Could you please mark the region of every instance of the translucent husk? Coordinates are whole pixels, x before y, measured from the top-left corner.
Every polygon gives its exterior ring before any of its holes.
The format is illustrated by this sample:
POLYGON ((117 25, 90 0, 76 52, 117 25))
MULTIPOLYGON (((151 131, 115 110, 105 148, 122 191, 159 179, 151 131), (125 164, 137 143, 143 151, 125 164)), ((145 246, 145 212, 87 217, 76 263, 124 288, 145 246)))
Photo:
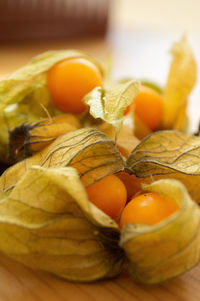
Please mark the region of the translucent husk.
POLYGON ((120 273, 124 260, 123 252, 118 247, 119 232, 117 224, 101 211, 88 201, 86 192, 76 170, 70 167, 57 169, 52 167, 52 169, 36 166, 30 168, 21 178, 16 186, 8 196, 1 199, 0 206, 0 232, 1 236, 0 245, 0 249, 9 256, 26 265, 34 269, 44 270, 50 272, 67 279, 77 281, 90 281, 102 278, 106 278, 115 276, 120 273))
MULTIPOLYGON (((112 277, 120 273, 125 259, 124 252, 129 260, 131 274, 140 281, 146 283, 158 283, 183 273, 198 263, 200 255, 199 228, 199 210, 197 205, 192 201, 183 185, 171 178, 175 177, 185 183, 194 200, 199 202, 198 182, 199 178, 199 140, 173 131, 170 137, 167 132, 153 134, 138 145, 129 156, 126 164, 113 142, 102 133, 94 129, 81 129, 77 131, 70 127, 70 132, 55 139, 61 132, 50 135, 51 144, 47 146, 47 141, 34 140, 34 136, 41 134, 47 124, 42 121, 29 138, 32 151, 37 151, 35 155, 15 165, 6 171, 0 179, 0 230, 1 236, 0 249, 13 258, 32 268, 49 271, 67 279, 77 281, 90 281, 101 278, 112 277), (88 201, 84 187, 92 184, 110 174, 125 170, 144 178, 144 182, 150 182, 154 179, 167 177, 172 179, 157 181, 143 187, 147 190, 162 193, 179 203, 180 209, 176 214, 155 226, 141 225, 127 225, 120 235, 118 225, 88 201)), ((80 52, 66 51, 44 53, 0 84, 0 142, 0 157, 7 159, 8 127, 9 131, 27 121, 38 122, 38 117, 44 117, 47 111, 53 116, 60 113, 50 104, 50 97, 45 85, 46 71, 58 61, 70 57, 86 56, 80 52)), ((139 82, 131 80, 120 84, 112 84, 105 89, 96 88, 84 99, 89 106, 91 114, 96 118, 100 118, 114 127, 115 131, 103 128, 110 138, 118 135, 117 146, 125 157, 129 154, 133 145, 139 142, 130 138, 132 133, 128 127, 122 126, 120 138, 120 128, 124 119, 123 115, 126 108, 138 92, 139 82)), ((161 126, 183 130, 185 126, 186 100, 196 80, 196 65, 192 53, 186 40, 182 39, 173 50, 174 56, 164 94, 164 114, 161 126), (184 71, 179 72, 181 64, 185 66, 184 71)), ((138 138, 145 136, 150 132, 141 125, 139 120, 135 120, 135 126, 139 131, 138 138)), ((131 175, 130 183, 134 179, 137 190, 143 180, 131 175)), ((119 176, 125 181, 126 177, 122 172, 119 176)))
POLYGON ((84 129, 69 132, 59 137, 50 145, 35 155, 7 169, 0 179, 0 231, 1 235, 0 250, 13 258, 34 269, 45 270, 70 280, 77 281, 91 281, 102 278, 114 277, 120 273, 125 259, 123 252, 118 246, 120 232, 117 224, 108 216, 89 202, 84 186, 91 184, 112 173, 118 172, 123 166, 123 160, 113 141, 109 139, 102 133, 94 129, 84 129))
POLYGON ((69 114, 61 115, 57 117, 46 119, 35 123, 23 124, 16 128, 12 131, 10 131, 9 136, 9 162, 15 163, 32 155, 40 151, 50 144, 58 137, 66 133, 77 129, 81 127, 81 124, 76 116, 69 114))
POLYGON ((66 59, 78 57, 83 57, 92 61, 103 73, 101 66, 94 60, 85 53, 74 50, 61 50, 57 51, 49 51, 41 54, 34 58, 26 65, 16 71, 0 82, 0 161, 9 162, 8 143, 9 136, 7 131, 12 131, 15 127, 20 126, 25 123, 36 122, 47 117, 47 112, 52 117, 62 114, 54 105, 46 85, 46 76, 49 69, 58 62, 66 59))
POLYGON ((110 174, 120 171, 124 165, 124 161, 116 147, 114 142, 109 139, 104 133, 91 128, 84 128, 69 132, 59 137, 51 144, 35 155, 20 162, 7 169, 0 178, 0 190, 6 191, 10 192, 27 170, 34 165, 37 165, 48 168, 59 168, 69 166, 76 168, 85 186, 90 185, 110 174))
POLYGON ((83 102, 89 106, 89 111, 91 115, 95 118, 100 118, 107 123, 112 125, 115 130, 115 137, 117 138, 124 119, 124 113, 126 109, 131 103, 138 93, 140 84, 139 81, 133 80, 126 80, 128 81, 115 83, 110 81, 106 82, 104 88, 98 87, 94 89, 88 94, 84 97, 83 102))
MULTIPOLYGON (((13 163, 14 161, 10 160, 8 145, 9 136, 7 131, 13 131, 15 127, 21 126, 25 123, 38 122, 41 118, 45 118, 47 113, 53 117, 61 113, 54 106, 46 85, 46 75, 49 69, 56 63, 65 59, 77 57, 83 57, 92 61, 101 71, 104 75, 104 88, 97 87, 86 96, 83 101, 89 106, 90 114, 95 118, 100 118, 115 128, 115 137, 117 137, 124 120, 124 113, 127 107, 133 100, 139 91, 139 82, 133 79, 123 80, 115 83, 111 81, 109 77, 110 63, 106 63, 107 67, 99 65, 96 61, 84 53, 73 50, 61 50, 59 51, 50 51, 42 54, 34 58, 26 65, 19 69, 8 77, 0 82, 0 158, 5 162, 13 163)), ((173 57, 168 76, 166 85, 163 91, 163 114, 160 129, 170 128, 185 131, 188 126, 186 113, 188 96, 192 89, 195 83, 197 70, 195 58, 185 36, 180 41, 174 44, 172 51, 173 57)), ((133 132, 137 138, 141 139, 149 134, 150 130, 139 120, 137 116, 134 116, 134 128, 133 132)), ((147 82, 143 83, 157 90, 158 87, 147 82)), ((127 155, 127 150, 121 150, 127 155)))
POLYGON ((136 147, 129 156, 126 163, 127 169, 129 173, 133 173, 138 177, 147 178, 152 177, 153 179, 170 178, 180 180, 186 187, 193 200, 199 203, 200 201, 199 187, 200 183, 200 137, 192 136, 176 131, 160 131, 152 134, 147 137, 139 144, 136 147))
POLYGON ((151 284, 159 283, 179 275, 190 269, 198 263, 200 259, 200 212, 196 203, 191 199, 184 186, 176 180, 160 180, 150 184, 146 184, 142 187, 147 191, 160 193, 173 200, 179 205, 180 209, 170 217, 159 223, 153 226, 144 224, 127 224, 122 231, 120 241, 120 245, 124 250, 129 260, 129 269, 132 276, 141 282, 151 284))
MULTIPOLYGON (((119 274, 127 257, 129 261, 131 274, 140 281, 146 283, 158 283, 183 273, 198 263, 200 255, 199 228, 200 217, 198 205, 189 196, 183 184, 173 179, 156 181, 148 185, 143 185, 144 190, 153 191, 164 194, 178 203, 180 210, 172 216, 155 226, 128 224, 121 233, 117 224, 88 201, 84 186, 90 185, 112 173, 116 173, 127 184, 130 180, 129 194, 133 193, 134 186, 137 192, 142 182, 152 182, 151 178, 139 179, 133 175, 131 176, 119 171, 123 171, 125 164, 114 143, 101 132, 94 129, 85 128, 73 131, 59 137, 50 145, 35 155, 15 165, 9 169, 1 176, 0 181, 1 200, 0 205, 0 226, 1 236, 0 249, 10 256, 30 267, 49 271, 65 278, 76 281, 90 281, 101 278, 112 277, 119 274)), ((180 154, 185 148, 177 148, 178 141, 183 141, 184 134, 174 132, 170 133, 181 137, 175 139, 172 149, 180 154)), ((138 150, 135 155, 130 155, 127 163, 133 162, 134 156, 142 165, 143 159, 138 150)), ((156 140, 160 146, 160 141, 155 133, 154 145, 148 144, 156 152, 156 140)), ((191 138, 187 145, 191 152, 191 147, 195 147, 195 138, 191 138)), ((145 175, 145 166, 140 169, 140 175, 145 175)), ((144 144, 140 143, 135 149, 142 148, 144 144)), ((167 140, 163 131, 165 142, 167 140)), ((133 169, 133 164, 129 167, 133 169)))
POLYGON ((186 111, 187 105, 187 99, 193 88, 196 82, 197 76, 197 65, 191 48, 185 35, 178 42, 174 43, 171 51, 172 55, 172 61, 170 65, 168 76, 165 88, 163 94, 163 114, 162 118, 161 129, 172 129, 185 130, 187 125, 186 123, 187 121, 186 111))

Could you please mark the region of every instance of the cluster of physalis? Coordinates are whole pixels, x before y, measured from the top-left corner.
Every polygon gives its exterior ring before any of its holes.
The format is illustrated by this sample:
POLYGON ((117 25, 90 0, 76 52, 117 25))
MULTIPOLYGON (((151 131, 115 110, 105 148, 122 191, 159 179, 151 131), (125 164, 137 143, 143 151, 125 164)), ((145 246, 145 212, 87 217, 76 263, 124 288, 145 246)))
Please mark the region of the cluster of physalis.
POLYGON ((139 281, 146 283, 158 283, 179 275, 196 265, 200 258, 200 220, 198 187, 200 174, 200 138, 185 134, 188 127, 187 112, 188 97, 196 81, 197 67, 190 47, 185 37, 173 45, 172 52, 173 56, 165 88, 161 89, 154 84, 133 79, 129 79, 113 82, 109 77, 110 70, 82 52, 68 50, 47 52, 35 58, 31 62, 0 82, 0 154, 2 163, 12 165, 0 176, 0 230, 2 234, 0 249, 8 255, 30 267, 49 271, 70 280, 81 281, 91 281, 96 279, 113 277, 119 274, 128 260, 130 274, 139 281))

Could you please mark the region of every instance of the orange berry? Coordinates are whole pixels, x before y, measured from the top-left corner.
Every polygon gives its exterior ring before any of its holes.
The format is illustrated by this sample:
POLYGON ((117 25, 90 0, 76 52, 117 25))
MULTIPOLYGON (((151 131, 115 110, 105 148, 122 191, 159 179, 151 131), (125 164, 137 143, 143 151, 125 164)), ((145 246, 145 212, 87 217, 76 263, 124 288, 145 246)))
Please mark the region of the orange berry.
POLYGON ((143 123, 152 130, 155 130, 159 125, 161 121, 163 110, 163 100, 161 96, 154 90, 148 87, 142 86, 139 93, 138 94, 129 107, 126 109, 125 114, 127 114, 129 110, 132 110, 143 123))
POLYGON ((126 203, 127 197, 127 192, 125 186, 121 180, 116 176, 114 175, 110 175, 96 183, 86 188, 88 195, 89 200, 105 213, 111 217, 111 218, 115 219, 119 217, 126 203))
POLYGON ((180 207, 172 200, 167 198, 163 195, 156 193, 145 193, 140 195, 133 198, 127 205, 124 209, 121 215, 120 223, 120 227, 123 228, 125 224, 132 223, 136 224, 137 223, 143 223, 147 224, 152 225, 156 224, 165 219, 177 211, 180 207))
POLYGON ((48 71, 47 76, 47 86, 53 99, 54 105, 61 110, 66 113, 70 113, 79 114, 83 112, 86 107, 82 100, 84 96, 88 93, 94 88, 98 86, 102 86, 102 75, 98 67, 91 61, 85 58, 74 58, 70 59, 67 59, 56 64, 48 71))

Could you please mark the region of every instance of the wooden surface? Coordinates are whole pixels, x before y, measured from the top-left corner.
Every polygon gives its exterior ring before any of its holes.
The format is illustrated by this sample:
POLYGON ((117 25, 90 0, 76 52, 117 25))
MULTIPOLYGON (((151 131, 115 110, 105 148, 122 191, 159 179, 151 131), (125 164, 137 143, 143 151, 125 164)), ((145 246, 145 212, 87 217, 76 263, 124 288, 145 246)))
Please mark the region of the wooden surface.
MULTIPOLYGON (((112 280, 107 280, 84 284, 82 283, 72 283, 58 278, 52 275, 37 271, 33 271, 13 261, 1 254, 0 259, 0 301, 60 301, 64 300, 69 301, 130 301, 196 301, 200 300, 200 266, 198 266, 191 271, 178 278, 157 286, 146 286, 138 284, 129 277, 127 273, 124 273, 117 278, 112 280)), ((74 41, 70 42, 66 41, 44 43, 4 45, 0 45, 0 77, 4 77, 12 71, 24 64, 34 55, 49 49, 77 48, 87 52, 100 59, 104 57, 111 49, 114 49, 113 55, 114 61, 114 76, 117 77, 128 75, 133 75, 137 77, 146 77, 156 80, 162 84, 165 80, 169 59, 167 55, 167 51, 175 37, 158 34, 137 31, 128 35, 121 33, 110 34, 107 40, 90 40, 74 41)), ((197 104, 195 96, 193 94, 193 103, 191 112, 195 112, 197 104)), ((200 116, 195 116, 196 119, 200 116)))
POLYGON ((109 45, 103 38, 92 38, 94 39, 87 38, 76 40, 60 40, 40 42, 28 43, 21 42, 12 44, 10 43, 0 44, 0 78, 4 77, 25 64, 34 56, 39 54, 42 52, 50 50, 71 49, 78 49, 83 51, 88 52, 95 57, 99 59, 103 58, 110 50, 109 45))
POLYGON ((200 298, 200 290, 199 286, 200 280, 200 268, 197 267, 183 276, 160 285, 154 286, 146 286, 138 284, 131 280, 128 274, 124 273, 117 278, 112 280, 106 280, 93 283, 72 283, 58 278, 52 275, 37 271, 33 271, 11 260, 3 255, 0 256, 0 300, 3 301, 84 301, 155 301, 198 301, 200 298))

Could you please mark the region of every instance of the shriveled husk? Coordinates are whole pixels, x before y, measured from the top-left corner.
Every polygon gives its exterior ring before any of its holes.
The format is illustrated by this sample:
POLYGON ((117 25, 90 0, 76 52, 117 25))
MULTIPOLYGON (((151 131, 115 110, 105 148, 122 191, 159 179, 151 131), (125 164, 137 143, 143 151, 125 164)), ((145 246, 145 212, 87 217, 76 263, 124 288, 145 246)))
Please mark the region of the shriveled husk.
POLYGON ((122 231, 120 241, 120 245, 124 250, 129 260, 129 268, 131 275, 139 281, 144 283, 153 284, 161 282, 177 276, 185 272, 190 269, 198 263, 200 259, 200 213, 198 205, 191 199, 184 186, 178 180, 160 180, 150 184, 145 184, 143 188, 147 191, 160 193, 173 200, 179 205, 180 209, 168 218, 161 222, 155 225, 137 224, 127 224, 122 231))

